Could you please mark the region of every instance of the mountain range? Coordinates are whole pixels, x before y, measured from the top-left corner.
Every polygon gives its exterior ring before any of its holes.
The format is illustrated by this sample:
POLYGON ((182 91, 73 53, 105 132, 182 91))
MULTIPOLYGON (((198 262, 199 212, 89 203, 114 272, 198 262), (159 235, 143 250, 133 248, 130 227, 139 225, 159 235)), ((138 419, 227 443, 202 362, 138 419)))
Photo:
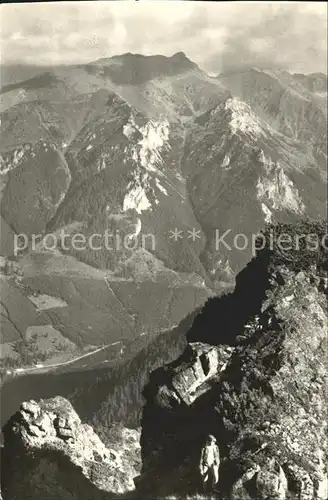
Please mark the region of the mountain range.
POLYGON ((269 222, 295 222, 301 218, 318 219, 326 216, 327 108, 327 76, 322 74, 304 75, 260 68, 243 69, 210 77, 180 51, 171 57, 125 54, 84 64, 49 68, 2 67, 1 110, 1 206, 2 365, 4 377, 55 370, 68 371, 112 366, 136 353, 154 337, 173 328, 205 303, 208 298, 233 286, 235 276, 252 257, 251 239, 269 222), (75 248, 71 242, 81 234, 87 239, 97 234, 96 243, 106 231, 126 242, 137 241, 136 249, 124 244, 111 248, 75 248), (58 238, 63 230, 67 236, 67 247, 58 238), (227 231, 226 245, 219 238, 227 231))
MULTIPOLYGON (((203 500, 207 499, 228 500, 326 500, 328 491, 327 472, 326 372, 327 346, 326 342, 328 265, 326 222, 307 222, 267 225, 265 245, 237 276, 235 289, 221 297, 211 297, 201 310, 182 321, 176 330, 160 335, 120 370, 100 374, 94 370, 45 376, 38 379, 32 375, 22 400, 3 428, 4 445, 1 450, 1 487, 4 500, 48 499, 75 500, 143 499, 148 498, 203 500), (203 447, 210 432, 215 437, 219 447, 219 482, 205 494, 199 470, 203 447), (280 237, 288 232, 295 237, 314 235, 323 243, 314 252, 301 237, 300 248, 281 249, 280 237), (31 385, 48 386, 47 398, 40 392, 31 400, 31 385), (68 386, 74 387, 74 381, 81 394, 70 394, 68 386), (105 398, 101 407, 96 407, 101 394, 105 398), (90 385, 82 387, 88 375, 90 385), (57 389, 51 384, 57 380, 57 389), (62 377, 62 388, 58 383, 62 377)), ((7 390, 23 389, 17 377, 16 384, 4 384, 7 390)))

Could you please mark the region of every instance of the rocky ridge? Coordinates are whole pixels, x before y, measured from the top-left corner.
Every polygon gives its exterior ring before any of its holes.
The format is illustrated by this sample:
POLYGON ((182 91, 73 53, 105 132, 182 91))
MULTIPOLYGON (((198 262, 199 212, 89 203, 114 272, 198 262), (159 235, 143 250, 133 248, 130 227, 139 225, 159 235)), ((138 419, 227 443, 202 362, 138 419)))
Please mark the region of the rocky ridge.
MULTIPOLYGON (((53 68, 28 80, 13 83, 0 89, 1 110, 0 207, 3 237, 0 256, 17 258, 22 270, 22 285, 37 293, 59 297, 68 307, 44 313, 42 321, 76 346, 72 349, 100 347, 123 339, 130 341, 147 332, 157 333, 173 327, 210 297, 232 283, 235 276, 251 259, 250 245, 236 249, 233 240, 242 232, 248 239, 262 229, 266 222, 293 221, 304 217, 321 218, 326 215, 326 122, 323 90, 326 86, 320 75, 310 77, 321 93, 315 92, 309 80, 283 72, 256 70, 210 77, 181 52, 169 57, 125 54, 87 64, 53 68), (14 233, 24 233, 27 239, 16 255, 14 249, 14 233), (152 312, 143 313, 144 307, 140 297, 154 296, 152 312), (231 249, 217 242, 217 235, 230 231, 225 240, 231 249), (82 232, 87 244, 73 244, 82 232), (48 243, 33 244, 34 235, 48 243), (67 235, 64 244, 59 236, 62 231, 67 235), (109 232, 109 246, 104 237, 109 232), (174 236, 175 228, 183 233, 174 236)), ((28 327, 37 333, 37 348, 41 343, 33 313, 19 333, 6 325, 6 355, 1 361, 4 368, 24 367, 24 355, 17 358, 12 354, 18 341, 25 338, 28 327)), ((4 300, 7 309, 12 295, 20 294, 20 302, 30 301, 13 281, 5 280, 10 290, 4 300)), ((21 312, 18 307, 10 314, 17 322, 21 312)), ((43 362, 42 355, 35 362, 43 362)))
POLYGON ((274 247, 266 246, 237 277, 236 287, 233 293, 221 299, 210 299, 188 333, 189 345, 176 361, 154 371, 144 391, 146 402, 143 413, 141 442, 142 448, 143 472, 136 482, 138 490, 144 494, 161 496, 194 494, 201 488, 197 472, 200 450, 207 433, 217 436, 222 458, 220 469, 219 497, 231 500, 271 499, 324 500, 328 497, 325 465, 327 461, 325 377, 326 358, 327 292, 327 255, 324 224, 305 223, 297 225, 294 231, 290 225, 274 226, 274 247), (308 250, 303 246, 299 250, 283 251, 277 244, 279 235, 288 231, 295 236, 314 234, 322 244, 318 251, 308 250))
POLYGON ((22 402, 20 410, 12 417, 3 430, 5 445, 2 452, 2 491, 4 499, 58 499, 81 500, 114 498, 123 493, 134 489, 133 477, 137 474, 137 465, 131 458, 131 454, 137 454, 139 449, 139 435, 137 431, 121 429, 121 439, 117 441, 118 446, 107 448, 90 426, 83 424, 70 403, 61 396, 46 400, 22 402), (122 442, 130 444, 122 447, 122 442))

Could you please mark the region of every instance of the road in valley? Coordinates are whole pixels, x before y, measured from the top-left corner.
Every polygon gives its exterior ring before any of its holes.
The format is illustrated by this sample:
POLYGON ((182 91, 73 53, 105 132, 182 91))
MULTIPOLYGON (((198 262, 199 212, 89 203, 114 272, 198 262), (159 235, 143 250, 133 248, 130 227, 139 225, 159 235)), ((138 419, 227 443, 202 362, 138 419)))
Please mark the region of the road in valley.
POLYGON ((28 373, 34 373, 38 372, 47 371, 51 369, 69 365, 74 363, 80 360, 91 356, 111 346, 117 345, 123 342, 121 341, 116 341, 116 342, 103 346, 87 353, 85 353, 72 359, 52 364, 39 364, 32 367, 13 369, 15 370, 7 370, 7 375, 17 376, 24 375, 28 373))

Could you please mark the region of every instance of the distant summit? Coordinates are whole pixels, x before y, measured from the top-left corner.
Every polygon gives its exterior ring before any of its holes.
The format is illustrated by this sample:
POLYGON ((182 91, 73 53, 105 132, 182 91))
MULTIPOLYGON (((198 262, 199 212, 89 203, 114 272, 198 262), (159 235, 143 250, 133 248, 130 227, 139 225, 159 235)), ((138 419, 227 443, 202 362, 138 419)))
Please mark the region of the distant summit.
POLYGON ((132 85, 141 84, 155 78, 162 77, 173 76, 193 70, 200 70, 197 65, 190 60, 183 52, 179 52, 170 57, 159 55, 146 56, 141 54, 137 54, 127 53, 109 58, 104 58, 88 65, 89 68, 96 68, 103 67, 103 71, 106 76, 109 76, 114 83, 124 85, 132 85))

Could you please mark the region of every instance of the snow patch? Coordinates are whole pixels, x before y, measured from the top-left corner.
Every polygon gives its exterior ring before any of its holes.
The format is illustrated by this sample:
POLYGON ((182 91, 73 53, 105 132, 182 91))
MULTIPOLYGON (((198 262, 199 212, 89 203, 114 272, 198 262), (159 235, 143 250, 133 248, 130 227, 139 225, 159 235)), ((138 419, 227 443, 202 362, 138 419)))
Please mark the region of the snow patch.
POLYGON ((20 89, 18 93, 17 92, 17 97, 20 101, 26 99, 28 96, 27 92, 23 89, 20 89))
MULTIPOLYGON (((144 211, 153 208, 148 197, 149 192, 155 193, 150 184, 150 173, 160 173, 158 166, 163 162, 161 154, 164 147, 168 147, 167 142, 169 138, 169 123, 165 120, 162 121, 150 120, 143 126, 138 126, 135 121, 132 114, 128 121, 123 127, 123 133, 130 140, 136 131, 141 134, 141 138, 130 148, 132 160, 138 165, 134 173, 134 178, 128 185, 128 191, 123 200, 123 212, 133 208, 139 215, 144 211)), ((167 195, 167 191, 161 184, 158 179, 155 179, 156 186, 163 194, 167 195)))
POLYGON ((183 176, 178 172, 176 172, 175 175, 178 180, 183 183, 185 183, 185 180, 183 176))
POLYGON ((141 222, 140 218, 137 218, 136 222, 133 224, 131 224, 133 229, 133 233, 132 231, 128 236, 129 236, 129 239, 134 238, 140 234, 142 226, 142 222, 141 222))
POLYGON ((164 146, 168 147, 167 142, 169 138, 169 122, 166 120, 158 121, 160 120, 150 120, 144 125, 140 127, 136 124, 133 116, 131 115, 127 123, 123 128, 123 133, 130 139, 134 132, 138 131, 142 137, 132 149, 132 159, 140 164, 141 166, 150 171, 157 171, 157 165, 162 163, 162 158, 161 153, 164 146))
POLYGON ((261 207, 264 215, 265 222, 267 223, 271 223, 272 221, 272 211, 264 204, 266 203, 261 203, 261 207))
MULTIPOLYGON (((122 213, 110 213, 108 216, 109 219, 116 221, 121 221, 126 219, 127 217, 127 215, 122 213)), ((107 213, 111 211, 112 209, 113 208, 109 205, 106 206, 106 211, 107 213)))
POLYGON ((106 164, 106 156, 102 156, 100 159, 99 164, 98 162, 97 170, 98 172, 103 170, 106 169, 107 165, 106 164))

